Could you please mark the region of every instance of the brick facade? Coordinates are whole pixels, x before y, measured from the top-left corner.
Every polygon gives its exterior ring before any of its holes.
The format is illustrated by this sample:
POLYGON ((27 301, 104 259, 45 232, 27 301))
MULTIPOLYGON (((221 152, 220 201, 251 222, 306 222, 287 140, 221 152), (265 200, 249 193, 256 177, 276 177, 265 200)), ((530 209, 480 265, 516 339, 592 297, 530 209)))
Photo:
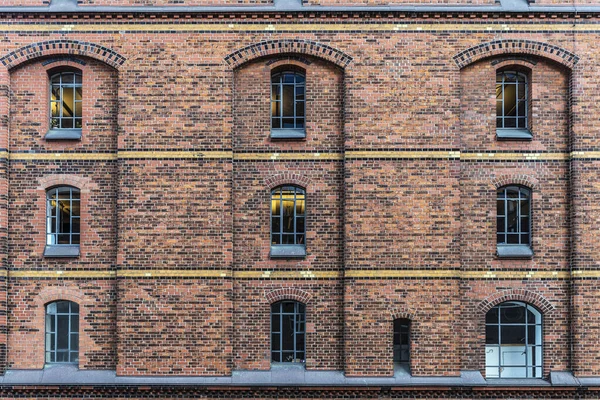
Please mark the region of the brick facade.
MULTIPOLYGON (((76 12, 38 13, 24 8, 21 15, 2 6, 46 6, 49 2, 0 1, 0 112, 0 242, 0 368, 7 378, 0 385, 0 397, 86 397, 92 393, 85 380, 70 386, 12 387, 8 379, 18 370, 42 370, 45 366, 45 305, 65 299, 80 304, 79 372, 111 371, 131 383, 93 389, 96 397, 319 398, 392 398, 406 396, 434 398, 593 398, 600 388, 599 244, 600 238, 600 141, 598 117, 598 8, 586 13, 535 11, 554 1, 538 1, 523 12, 478 10, 499 5, 490 1, 426 2, 436 10, 352 10, 344 0, 302 1, 305 11, 193 8, 216 4, 200 1, 77 1, 76 12), (543 378, 516 389, 488 381, 480 388, 456 383, 468 372, 485 373, 486 312, 505 301, 520 301, 536 307, 543 316, 543 378), (341 373, 358 384, 276 384, 236 381, 244 372, 276 374, 271 358, 271 305, 283 300, 295 300, 306 306, 306 372, 341 373), (531 188, 531 259, 505 259, 496 254, 496 191, 509 184, 531 188), (271 190, 285 184, 306 190, 306 256, 298 258, 271 258, 271 190), (44 257, 46 242, 46 191, 59 186, 75 186, 81 193, 81 240, 79 258, 44 257), (306 139, 271 138, 271 73, 288 69, 302 71, 306 79, 306 139), (47 140, 51 73, 76 68, 83 76, 83 124, 80 140, 47 140), (496 128, 496 72, 517 69, 529 79, 528 141, 498 140, 496 128), (411 320, 410 375, 440 384, 402 387, 378 378, 393 379, 393 321, 399 317, 411 320), (144 377, 185 378, 182 386, 156 385, 143 392, 144 377), (552 374, 569 371, 582 387, 554 385, 552 374), (442 4, 462 5, 465 10, 443 10, 442 4), (189 383, 201 376, 216 386, 189 383), (98 7, 137 6, 137 11, 98 7)), ((217 6, 273 7, 273 1, 221 1, 217 6)), ((351 4, 375 6, 382 2, 366 1, 351 4)))

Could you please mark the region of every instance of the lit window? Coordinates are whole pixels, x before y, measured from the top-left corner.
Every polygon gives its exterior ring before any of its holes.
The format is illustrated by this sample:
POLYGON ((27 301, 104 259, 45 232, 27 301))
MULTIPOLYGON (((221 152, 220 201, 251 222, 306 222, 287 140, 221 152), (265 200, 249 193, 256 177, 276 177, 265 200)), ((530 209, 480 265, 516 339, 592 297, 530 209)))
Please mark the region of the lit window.
POLYGON ((395 363, 409 364, 410 360, 410 320, 401 318, 394 320, 393 347, 393 358, 395 363))
POLYGON ((306 220, 305 209, 305 191, 301 188, 294 186, 280 186, 272 191, 271 202, 271 256, 276 257, 301 257, 305 256, 305 224, 306 220))
POLYGON ((78 304, 70 301, 58 301, 46 305, 46 363, 77 363, 79 358, 79 308, 78 304))
POLYGON ((82 76, 80 72, 64 71, 51 76, 51 91, 50 104, 51 112, 50 129, 82 129, 82 76))
POLYGON ((285 71, 274 73, 271 78, 271 136, 275 138, 301 138, 305 137, 305 76, 301 72, 295 71, 285 71))
POLYGON ((78 189, 71 187, 58 187, 47 191, 46 244, 45 256, 54 257, 75 257, 79 255, 80 233, 80 193, 78 189))
POLYGON ((486 315, 486 378, 542 378, 542 316, 540 312, 530 305, 520 302, 505 302, 491 309, 486 315))
POLYGON ((305 305, 295 301, 282 301, 271 305, 271 340, 272 362, 305 362, 305 305))
POLYGON ((531 193, 529 189, 518 186, 505 186, 497 190, 497 236, 498 252, 500 256, 521 256, 528 257, 532 256, 531 247, 531 193))

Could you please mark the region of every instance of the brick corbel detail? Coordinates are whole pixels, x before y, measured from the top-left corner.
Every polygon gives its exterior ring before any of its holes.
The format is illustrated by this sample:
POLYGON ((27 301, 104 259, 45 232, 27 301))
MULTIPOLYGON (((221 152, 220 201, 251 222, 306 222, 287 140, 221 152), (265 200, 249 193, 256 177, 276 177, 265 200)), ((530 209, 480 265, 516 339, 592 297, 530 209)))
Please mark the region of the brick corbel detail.
POLYGON ((327 45, 309 40, 299 39, 279 39, 277 40, 270 40, 252 44, 241 49, 235 51, 224 58, 225 62, 233 69, 255 59, 267 56, 282 54, 304 54, 324 59, 344 69, 352 62, 353 58, 347 54, 339 50, 327 45))
POLYGON ((0 58, 0 62, 9 70, 27 61, 34 59, 51 55, 76 55, 88 57, 96 59, 118 70, 125 62, 127 59, 115 51, 104 46, 93 43, 83 41, 67 39, 59 39, 33 43, 25 46, 11 52, 0 58))
POLYGON ((303 290, 295 288, 282 288, 280 289, 273 290, 265 293, 265 297, 270 305, 271 304, 285 300, 293 300, 298 301, 306 305, 311 301, 312 295, 309 293, 303 290))
POLYGON ((477 309, 483 317, 490 309, 499 304, 509 301, 520 301, 535 306, 545 317, 554 310, 554 306, 545 298, 539 294, 523 289, 511 289, 495 293, 488 297, 478 304, 477 309))
POLYGON ((523 39, 500 39, 474 46, 455 55, 453 59, 459 69, 461 69, 479 60, 505 54, 527 54, 549 59, 554 61, 572 70, 579 60, 578 56, 567 50, 557 46, 542 42, 523 39))
POLYGON ((279 186, 284 185, 294 185, 299 186, 307 190, 310 184, 310 180, 306 177, 300 174, 292 172, 285 172, 283 173, 269 176, 264 180, 266 189, 271 190, 279 186))
POLYGON ((496 189, 509 185, 520 185, 525 186, 533 190, 537 189, 539 182, 536 178, 528 175, 504 175, 495 178, 492 182, 493 187, 496 189))

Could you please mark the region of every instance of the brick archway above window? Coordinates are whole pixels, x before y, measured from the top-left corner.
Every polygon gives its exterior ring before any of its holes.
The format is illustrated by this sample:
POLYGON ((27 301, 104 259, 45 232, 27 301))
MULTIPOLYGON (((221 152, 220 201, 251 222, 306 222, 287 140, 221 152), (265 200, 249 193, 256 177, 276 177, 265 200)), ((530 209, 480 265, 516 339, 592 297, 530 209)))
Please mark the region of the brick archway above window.
POLYGON ((415 315, 414 311, 405 307, 396 307, 391 309, 390 308, 390 312, 392 320, 401 319, 409 319, 411 322, 415 320, 415 315))
POLYGON ((117 69, 127 60, 124 57, 113 50, 103 46, 93 43, 75 40, 63 39, 33 43, 25 46, 11 52, 0 58, 0 62, 9 69, 11 69, 29 60, 52 55, 67 54, 84 56, 96 59, 105 63, 117 69))
POLYGON ((309 186, 310 182, 306 177, 301 175, 297 173, 290 172, 286 172, 281 174, 271 175, 265 179, 265 186, 267 190, 271 190, 279 186, 286 185, 294 185, 299 186, 307 190, 309 186))
POLYGON ((495 178, 492 182, 494 189, 498 189, 504 186, 513 185, 521 185, 533 190, 537 188, 539 182, 536 178, 526 175, 504 175, 495 178))
POLYGON ((80 192, 86 193, 90 191, 90 189, 93 184, 89 178, 70 174, 53 174, 40 178, 38 182, 38 190, 46 190, 53 187, 58 186, 71 186, 75 187, 80 190, 80 192))
POLYGON ((285 300, 293 300, 298 301, 306 305, 311 301, 312 295, 309 293, 303 290, 295 288, 281 288, 265 293, 265 297, 270 305, 271 304, 285 300))
POLYGON ((482 59, 505 54, 526 54, 538 56, 552 60, 571 69, 578 63, 579 57, 573 53, 560 47, 546 43, 531 40, 519 39, 501 39, 476 45, 457 54, 453 58, 459 69, 482 59))
POLYGON ((264 41, 247 46, 232 53, 225 57, 225 62, 234 69, 254 59, 266 56, 281 54, 302 54, 314 56, 329 61, 342 68, 345 68, 352 62, 353 58, 345 53, 328 45, 308 40, 296 39, 283 39, 279 40, 274 40, 264 41))
POLYGON ((540 310, 545 316, 554 310, 554 306, 544 297, 536 293, 523 289, 511 289, 492 294, 481 302, 477 307, 481 314, 484 315, 492 308, 497 305, 509 301, 521 301, 534 306, 540 310))

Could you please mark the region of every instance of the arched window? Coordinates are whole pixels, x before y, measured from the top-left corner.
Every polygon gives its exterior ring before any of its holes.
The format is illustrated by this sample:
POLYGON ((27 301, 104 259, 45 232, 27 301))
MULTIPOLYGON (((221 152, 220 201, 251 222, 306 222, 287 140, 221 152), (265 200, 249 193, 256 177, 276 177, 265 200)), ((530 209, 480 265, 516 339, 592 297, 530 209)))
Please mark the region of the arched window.
POLYGON ((79 305, 73 302, 62 300, 46 304, 46 363, 77 363, 79 359, 79 305))
POLYGON ((305 137, 305 74, 296 69, 290 69, 272 73, 271 79, 271 136, 277 138, 300 138, 305 137))
POLYGON ((51 112, 50 129, 82 129, 82 74, 77 71, 68 70, 53 74, 50 78, 51 87, 50 98, 50 108, 51 112))
POLYGON ((530 305, 521 302, 511 301, 493 307, 486 315, 486 378, 542 378, 542 315, 537 309, 530 305))
POLYGON ((306 255, 305 246, 305 228, 306 218, 305 201, 306 201, 304 189, 296 186, 279 186, 272 191, 271 196, 271 257, 302 257, 306 255))
POLYGON ((305 305, 299 302, 286 300, 272 304, 271 309, 271 349, 273 362, 305 362, 305 305))
POLYGON ((411 323, 410 319, 400 318, 394 320, 393 347, 393 359, 395 363, 405 364, 408 365, 410 361, 410 325, 411 323))
POLYGON ((76 188, 66 186, 64 187, 57 187, 47 191, 47 210, 46 225, 47 235, 45 256, 55 256, 66 257, 79 255, 80 233, 80 191, 76 188))
POLYGON ((531 193, 530 189, 520 186, 505 186, 497 190, 497 234, 498 256, 530 257, 533 255, 531 248, 531 193))

